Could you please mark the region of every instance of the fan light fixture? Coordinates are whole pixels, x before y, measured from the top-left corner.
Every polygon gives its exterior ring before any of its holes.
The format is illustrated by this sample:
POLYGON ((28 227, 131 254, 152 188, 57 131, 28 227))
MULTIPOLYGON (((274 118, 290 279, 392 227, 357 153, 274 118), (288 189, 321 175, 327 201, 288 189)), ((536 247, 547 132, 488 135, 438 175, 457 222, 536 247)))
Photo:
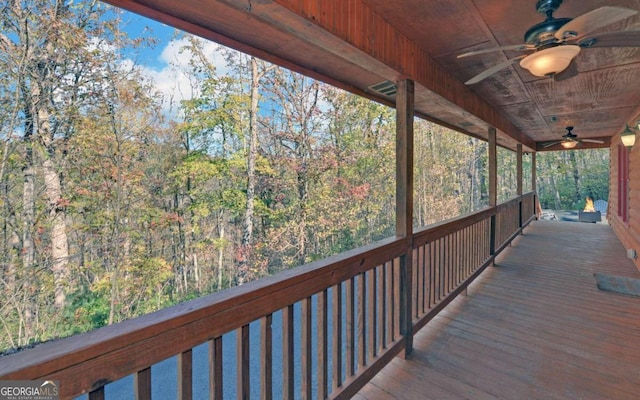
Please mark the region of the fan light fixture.
POLYGON ((580 46, 576 45, 560 45, 535 52, 522 59, 520 62, 521 67, 528 69, 533 75, 541 77, 549 76, 560 72, 566 69, 574 58, 580 53, 580 46))
POLYGON ((636 136, 634 131, 627 125, 624 131, 620 134, 622 143, 626 147, 632 147, 635 143, 636 136))
POLYGON ((560 143, 563 148, 567 149, 571 149, 575 148, 578 143, 577 141, 573 140, 565 140, 560 143))

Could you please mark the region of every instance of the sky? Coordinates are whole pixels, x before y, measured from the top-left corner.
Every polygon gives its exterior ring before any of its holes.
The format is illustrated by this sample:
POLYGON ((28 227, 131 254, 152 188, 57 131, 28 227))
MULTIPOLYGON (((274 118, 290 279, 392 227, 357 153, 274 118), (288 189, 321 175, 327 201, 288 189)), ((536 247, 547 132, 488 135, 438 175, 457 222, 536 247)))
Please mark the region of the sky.
MULTIPOLYGON (((153 80, 157 89, 163 93, 166 100, 164 106, 166 113, 172 116, 176 116, 175 106, 179 104, 181 100, 190 98, 196 94, 186 75, 180 72, 180 68, 188 65, 189 57, 184 54, 180 54, 180 49, 187 43, 187 39, 174 28, 136 14, 126 11, 122 11, 121 17, 123 21, 122 29, 127 33, 130 38, 145 37, 151 36, 157 38, 157 44, 153 46, 143 46, 137 50, 137 55, 131 54, 128 62, 138 64, 144 74, 153 80)), ((227 73, 228 68, 220 52, 221 45, 207 40, 201 39, 204 43, 203 48, 209 59, 213 61, 218 74, 223 75, 227 73)))

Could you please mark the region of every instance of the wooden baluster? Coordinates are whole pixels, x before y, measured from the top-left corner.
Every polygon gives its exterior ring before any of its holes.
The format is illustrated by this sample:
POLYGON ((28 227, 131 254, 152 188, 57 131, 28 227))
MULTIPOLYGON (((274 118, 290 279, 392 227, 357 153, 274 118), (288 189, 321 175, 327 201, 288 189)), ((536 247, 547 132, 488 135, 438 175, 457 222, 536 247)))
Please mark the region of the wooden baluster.
POLYGON ((343 357, 342 346, 342 326, 343 322, 342 303, 342 285, 338 284, 332 288, 332 359, 333 369, 332 378, 332 392, 342 385, 342 361, 343 357))
POLYGON ((386 347, 386 326, 387 322, 385 306, 386 304, 386 293, 385 264, 376 267, 377 279, 378 283, 377 290, 377 306, 378 310, 377 312, 379 320, 377 325, 378 329, 378 353, 381 354, 386 347))
POLYGON ((354 318, 355 310, 355 278, 350 278, 346 283, 346 294, 347 300, 345 321, 346 325, 346 377, 349 378, 355 374, 355 322, 354 318))
POLYGON ((222 342, 222 337, 220 336, 209 341, 209 365, 210 377, 209 384, 210 400, 222 400, 223 396, 223 365, 222 342))
POLYGON ((413 273, 413 286, 414 288, 412 292, 414 296, 413 307, 413 318, 416 319, 421 315, 422 309, 421 305, 422 299, 423 289, 423 282, 422 267, 421 258, 423 250, 423 246, 420 246, 414 250, 415 258, 413 273))
POLYGON ((429 244, 429 305, 429 309, 435 305, 436 299, 436 280, 435 257, 435 244, 432 240, 429 244))
POLYGON ((151 366, 144 369, 137 372, 134 377, 134 384, 135 396, 136 400, 151 400, 151 366))
POLYGON ((269 314, 261 319, 261 374, 261 400, 271 400, 273 392, 272 385, 272 353, 273 349, 272 340, 272 322, 273 316, 269 314))
POLYGON ((393 284, 394 314, 393 318, 394 334, 393 336, 394 340, 399 339, 401 335, 401 330, 400 326, 402 309, 401 298, 402 295, 401 290, 401 271, 400 258, 393 259, 393 275, 394 273, 393 284))
POLYGON ((105 391, 104 386, 102 386, 89 392, 88 399, 91 400, 105 400, 105 391))
POLYGON ((439 247, 438 258, 439 256, 439 300, 442 300, 446 295, 445 291, 446 283, 445 285, 446 280, 445 267, 446 261, 446 257, 445 238, 438 239, 439 247))
POLYGON ((367 359, 370 364, 377 355, 376 340, 377 342, 376 333, 377 318, 376 311, 377 311, 376 304, 376 273, 375 269, 366 272, 367 278, 367 284, 366 291, 367 299, 366 303, 367 311, 367 347, 367 359))
POLYGON ((283 364, 282 368, 283 374, 283 399, 292 400, 295 398, 294 387, 294 317, 294 308, 292 304, 282 311, 282 336, 283 340, 282 353, 282 360, 283 364))
POLYGON ((311 399, 312 395, 312 343, 311 339, 312 331, 312 305, 311 298, 308 297, 302 300, 301 325, 301 363, 302 368, 301 377, 302 381, 301 390, 302 391, 301 395, 303 400, 311 399))
POLYGON ((394 323, 394 301, 393 292, 394 284, 393 261, 385 262, 385 273, 386 295, 385 294, 386 302, 386 321, 385 328, 387 331, 385 336, 388 344, 394 341, 394 329, 393 331, 394 323))
POLYGON ((454 252, 455 256, 454 271, 455 271, 454 278, 454 287, 458 287, 461 281, 460 279, 461 275, 461 255, 462 255, 460 243, 461 230, 454 232, 454 252))
POLYGON ((450 291, 450 266, 451 262, 450 245, 450 235, 446 235, 443 239, 444 251, 443 249, 444 271, 444 294, 443 298, 447 297, 450 291))
POLYGON ((317 313, 317 331, 318 335, 317 344, 317 399, 324 399, 327 397, 328 377, 328 298, 328 290, 324 290, 318 294, 317 313))
POLYGON ((366 342, 367 338, 366 319, 366 285, 364 275, 363 273, 357 275, 356 283, 357 287, 357 316, 358 320, 357 325, 357 341, 358 345, 357 350, 357 356, 358 360, 357 367, 358 371, 366 365, 366 342))
POLYGON ((476 264, 475 260, 476 256, 476 252, 477 244, 478 240, 474 240, 476 233, 477 226, 483 222, 479 222, 469 227, 469 232, 467 237, 467 241, 469 249, 469 269, 468 274, 475 272, 475 268, 476 264))
POLYGON ((236 330, 236 358, 237 374, 236 378, 237 390, 237 399, 244 400, 249 399, 250 395, 250 357, 249 353, 250 349, 250 330, 249 325, 245 325, 236 330))
POLYGON ((178 399, 181 400, 188 400, 192 399, 192 350, 190 349, 184 352, 183 352, 177 356, 178 360, 177 359, 178 365, 177 367, 178 371, 178 383, 177 381, 178 399))
POLYGON ((447 272, 447 290, 446 294, 448 295, 452 291, 453 285, 453 269, 454 259, 453 238, 453 234, 449 234, 446 238, 446 250, 447 268, 446 266, 447 272))

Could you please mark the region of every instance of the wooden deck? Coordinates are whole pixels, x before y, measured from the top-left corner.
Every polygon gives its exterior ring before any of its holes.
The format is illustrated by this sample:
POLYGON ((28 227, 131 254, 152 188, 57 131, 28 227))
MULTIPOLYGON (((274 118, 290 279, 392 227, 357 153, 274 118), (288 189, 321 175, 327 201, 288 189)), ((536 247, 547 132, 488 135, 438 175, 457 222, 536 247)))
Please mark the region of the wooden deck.
POLYGON ((593 276, 594 272, 640 277, 639 273, 608 225, 547 221, 537 221, 525 230, 525 234, 499 257, 494 268, 490 267, 469 288, 467 296, 460 296, 414 337, 414 351, 407 360, 397 357, 357 394, 357 399, 640 399, 640 298, 599 291, 593 276))

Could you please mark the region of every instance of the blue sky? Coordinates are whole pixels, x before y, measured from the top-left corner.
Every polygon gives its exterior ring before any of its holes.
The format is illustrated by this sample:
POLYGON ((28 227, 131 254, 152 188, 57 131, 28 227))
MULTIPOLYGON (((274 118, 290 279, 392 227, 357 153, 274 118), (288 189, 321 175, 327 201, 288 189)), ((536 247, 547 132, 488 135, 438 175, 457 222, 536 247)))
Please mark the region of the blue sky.
MULTIPOLYGON (((187 99, 197 94, 198 90, 196 83, 188 79, 188 76, 179 70, 186 66, 190 58, 187 54, 180 54, 179 50, 185 44, 185 39, 176 36, 176 32, 174 28, 130 12, 121 10, 122 28, 130 38, 147 37, 151 36, 157 38, 156 46, 143 46, 134 52, 124 53, 124 57, 128 58, 130 62, 140 66, 144 74, 154 81, 156 88, 165 95, 165 110, 168 115, 176 116, 176 107, 180 100, 187 99)), ((220 52, 220 45, 203 39, 205 53, 215 64, 217 74, 224 74, 228 71, 220 52)))
POLYGON ((174 28, 147 18, 124 10, 122 15, 123 25, 124 29, 130 37, 153 36, 158 39, 158 44, 154 47, 146 46, 140 49, 140 56, 138 61, 143 64, 156 69, 160 69, 166 66, 166 62, 162 61, 160 58, 162 51, 174 36, 175 30, 174 28))

